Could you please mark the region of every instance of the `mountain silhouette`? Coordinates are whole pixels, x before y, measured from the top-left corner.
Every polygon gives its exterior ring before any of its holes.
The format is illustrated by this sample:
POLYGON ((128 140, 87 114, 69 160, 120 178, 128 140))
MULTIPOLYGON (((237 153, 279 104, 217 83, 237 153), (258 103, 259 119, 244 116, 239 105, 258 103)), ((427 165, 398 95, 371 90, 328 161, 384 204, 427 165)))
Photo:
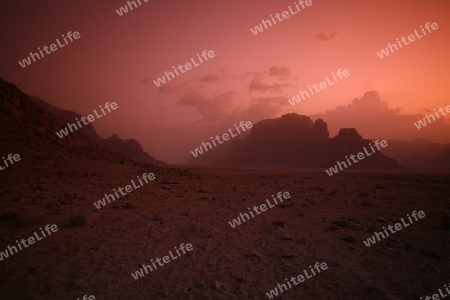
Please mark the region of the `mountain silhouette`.
MULTIPOLYGON (((354 128, 345 128, 340 130, 337 136, 330 139, 327 125, 321 118, 314 122, 308 117, 294 113, 290 113, 275 119, 262 120, 254 125, 249 136, 243 140, 235 140, 228 152, 218 163, 229 165, 281 166, 290 167, 317 168, 330 167, 336 164, 336 161, 343 161, 345 157, 363 151, 364 146, 370 151, 368 144, 372 141, 362 138, 354 128)), ((376 152, 355 164, 350 168, 373 169, 382 169, 399 168, 400 166, 394 159, 387 157, 379 151, 376 152)))

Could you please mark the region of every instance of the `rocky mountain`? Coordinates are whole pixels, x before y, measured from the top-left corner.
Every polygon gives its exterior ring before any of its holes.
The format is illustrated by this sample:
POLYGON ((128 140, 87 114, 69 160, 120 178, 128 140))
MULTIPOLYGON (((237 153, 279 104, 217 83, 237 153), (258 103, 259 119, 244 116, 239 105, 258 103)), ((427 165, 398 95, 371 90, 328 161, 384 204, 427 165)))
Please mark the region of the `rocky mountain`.
POLYGON ((412 141, 392 140, 388 140, 389 146, 384 151, 385 154, 396 159, 401 164, 409 167, 427 169, 445 169, 450 167, 450 144, 443 144, 435 143, 427 139, 419 138, 412 141))
POLYGON ((0 139, 2 142, 2 150, 6 153, 14 152, 18 153, 22 156, 30 155, 37 156, 41 154, 44 156, 69 156, 83 157, 117 163, 126 159, 124 155, 117 155, 110 152, 98 145, 96 145, 79 133, 75 132, 63 139, 57 137, 55 133, 66 125, 54 115, 39 105, 14 85, 5 81, 0 78, 0 139))
POLYGON ((145 153, 137 140, 120 140, 117 136, 113 136, 108 139, 103 139, 97 135, 91 124, 85 126, 61 139, 54 133, 65 127, 68 122, 73 123, 74 119, 81 116, 74 112, 60 109, 36 97, 32 97, 24 93, 14 85, 0 78, 0 138, 4 151, 15 151, 20 154, 35 153, 58 155, 69 154, 74 156, 83 157, 117 163, 126 161, 128 159, 145 163, 164 164, 145 153))
MULTIPOLYGON (((291 113, 276 119, 263 120, 254 125, 250 134, 246 139, 235 141, 226 156, 217 163, 221 164, 240 165, 277 166, 314 168, 331 167, 338 161, 343 161, 346 155, 356 154, 368 146, 371 141, 361 137, 354 128, 341 129, 336 137, 330 138, 327 125, 323 120, 319 119, 314 123, 309 117, 291 113)), ((394 159, 387 157, 378 151, 358 163, 352 165, 352 168, 362 168, 381 169, 396 168, 401 167, 394 159)))
MULTIPOLYGON (((115 153, 121 153, 131 159, 145 163, 156 164, 162 165, 166 163, 152 157, 152 156, 145 152, 143 148, 138 141, 133 139, 123 140, 119 138, 117 134, 114 134, 110 137, 106 139, 101 138, 96 132, 92 124, 88 124, 83 126, 76 131, 94 143, 102 146, 115 153)), ((54 115, 66 124, 69 123, 74 123, 75 118, 80 119, 81 115, 75 112, 58 108, 58 107, 52 105, 37 97, 31 97, 32 100, 54 115)))

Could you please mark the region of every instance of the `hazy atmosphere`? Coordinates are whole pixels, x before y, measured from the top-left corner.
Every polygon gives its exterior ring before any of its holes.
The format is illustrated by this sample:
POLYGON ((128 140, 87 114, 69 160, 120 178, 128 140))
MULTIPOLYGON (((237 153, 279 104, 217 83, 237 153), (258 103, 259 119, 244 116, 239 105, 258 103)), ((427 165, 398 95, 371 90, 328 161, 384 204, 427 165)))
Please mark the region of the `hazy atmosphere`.
POLYGON ((367 138, 394 138, 410 140, 421 136, 437 142, 450 142, 448 131, 448 116, 430 131, 417 131, 412 125, 421 115, 450 104, 449 73, 450 34, 448 14, 450 3, 438 0, 428 1, 320 1, 256 35, 249 31, 273 14, 294 6, 293 1, 197 1, 190 3, 175 1, 150 1, 121 16, 115 12, 127 2, 115 0, 106 2, 79 1, 71 2, 50 1, 45 4, 20 1, 2 3, 0 13, 1 33, 5 47, 0 48, 0 67, 2 78, 14 83, 24 91, 59 107, 86 115, 106 101, 116 101, 119 106, 114 118, 103 118, 93 124, 103 138, 117 132, 120 138, 136 138, 150 154, 168 163, 182 163, 191 156, 190 151, 211 136, 225 131, 236 122, 249 120, 254 122, 292 112, 312 116, 322 114, 333 136, 342 127, 355 127, 367 138), (68 31, 78 31, 82 38, 24 68, 17 63, 39 47, 49 44, 68 31), (287 101, 309 85, 322 81, 339 69, 348 69, 350 76, 294 106, 287 101), (427 22, 436 22, 440 28, 380 60, 376 53, 398 38, 409 35, 427 22), (215 57, 159 87, 152 82, 179 64, 184 64, 205 50, 214 50, 215 57), (355 104, 354 98, 362 98, 368 91, 377 91, 380 95, 355 104), (340 107, 339 118, 330 113, 340 107))
POLYGON ((0 208, 0 300, 180 300, 250 300, 269 299, 292 300, 439 300, 450 296, 450 20, 449 0, 283 0, 177 1, 173 0, 47 1, 41 2, 17 0, 0 3, 0 208))

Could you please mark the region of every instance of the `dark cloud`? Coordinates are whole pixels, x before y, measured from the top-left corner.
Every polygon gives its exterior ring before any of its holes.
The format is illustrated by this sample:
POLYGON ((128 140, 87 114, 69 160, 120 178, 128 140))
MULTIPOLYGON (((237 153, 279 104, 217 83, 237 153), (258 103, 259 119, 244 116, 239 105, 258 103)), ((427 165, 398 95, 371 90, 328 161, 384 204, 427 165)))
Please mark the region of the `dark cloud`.
POLYGON ((223 78, 221 74, 217 73, 211 73, 199 79, 200 82, 218 82, 223 78))
POLYGON ((277 83, 269 84, 264 82, 262 78, 258 76, 255 76, 249 84, 249 91, 270 92, 281 92, 283 87, 286 87, 290 85, 286 83, 281 84, 277 83))
POLYGON ((232 98, 238 92, 234 91, 229 91, 213 97, 205 97, 196 91, 192 91, 180 98, 178 102, 179 105, 193 108, 193 109, 202 117, 194 122, 197 123, 201 123, 216 124, 220 123, 227 114, 226 108, 230 106, 232 98))
POLYGON ((448 134, 450 131, 450 124, 446 123, 444 118, 437 119, 421 129, 417 129, 414 124, 425 117, 425 115, 413 115, 401 114, 399 108, 394 109, 390 109, 387 102, 381 100, 380 95, 375 90, 364 94, 362 98, 355 98, 352 103, 346 106, 340 106, 333 110, 328 111, 323 114, 317 114, 310 117, 317 119, 321 118, 328 123, 331 135, 335 135, 340 128, 347 128, 352 127, 357 129, 359 133, 366 138, 389 139, 398 139, 411 140, 422 137, 427 138, 436 142, 443 142, 448 140, 448 134))
POLYGON ((269 68, 269 76, 278 77, 282 79, 287 79, 291 77, 291 71, 289 67, 285 66, 280 66, 282 67, 276 66, 269 68))
POLYGON ((158 89, 158 93, 161 94, 175 94, 184 92, 186 89, 186 83, 178 84, 179 85, 165 83, 167 84, 161 85, 158 89))
POLYGON ((315 35, 315 37, 321 41, 330 41, 336 38, 341 34, 337 33, 332 33, 328 35, 325 32, 321 32, 315 35))
POLYGON ((148 84, 146 83, 150 82, 151 79, 146 77, 147 78, 143 78, 140 82, 144 83, 142 84, 148 84))
POLYGON ((227 78, 227 72, 224 68, 220 68, 220 72, 211 73, 199 79, 200 82, 211 83, 216 83, 222 81, 226 76, 227 78))
POLYGON ((287 105, 287 98, 283 97, 260 97, 251 100, 247 111, 249 115, 254 119, 259 120, 273 117, 279 115, 281 111, 281 107, 287 105))

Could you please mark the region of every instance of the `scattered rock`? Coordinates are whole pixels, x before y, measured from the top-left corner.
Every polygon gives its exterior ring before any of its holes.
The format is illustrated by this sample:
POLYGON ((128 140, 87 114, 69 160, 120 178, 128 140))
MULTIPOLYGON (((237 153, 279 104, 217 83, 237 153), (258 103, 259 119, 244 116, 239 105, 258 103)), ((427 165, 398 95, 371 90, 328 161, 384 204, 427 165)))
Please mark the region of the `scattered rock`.
POLYGON ((313 200, 307 199, 305 200, 311 205, 315 205, 315 202, 313 200))
POLYGON ((73 203, 71 198, 63 198, 65 199, 60 199, 59 202, 60 204, 65 205, 72 205, 73 203))
POLYGON ((441 220, 441 229, 444 230, 450 230, 450 217, 442 217, 441 220))
POLYGON ((221 288, 223 285, 223 283, 216 281, 215 282, 215 289, 217 289, 217 290, 221 288))
POLYGON ((415 250, 415 247, 412 245, 406 242, 405 243, 404 248, 407 250, 415 250))
POLYGON ((441 258, 441 256, 436 250, 430 249, 421 249, 420 252, 422 255, 427 257, 434 258, 441 258))
POLYGON ((369 201, 365 200, 366 201, 361 202, 361 206, 374 207, 375 207, 377 206, 373 204, 369 201))
POLYGON ((62 212, 62 210, 61 210, 59 202, 53 201, 52 201, 47 204, 47 209, 48 209, 52 212, 50 213, 57 214, 61 214, 62 212))
POLYGON ((351 235, 346 236, 348 237, 343 238, 344 241, 351 243, 357 243, 358 240, 357 240, 355 236, 351 235))
POLYGON ((348 227, 348 222, 344 220, 334 220, 336 221, 332 221, 331 224, 341 227, 348 227))
POLYGON ((281 209, 285 209, 285 208, 290 206, 291 205, 283 204, 279 204, 277 207, 281 209))
POLYGON ((338 230, 339 228, 339 227, 335 225, 332 225, 330 226, 325 230, 330 231, 338 230))
POLYGON ((246 254, 244 255, 245 259, 249 259, 253 258, 257 259, 261 259, 260 255, 259 255, 255 253, 250 253, 252 254, 246 254))
POLYGON ((282 221, 275 221, 272 223, 278 227, 284 227, 284 222, 282 221))
POLYGON ((87 226, 87 222, 85 216, 83 215, 74 215, 69 218, 69 222, 71 227, 78 227, 87 226))
POLYGON ((13 212, 5 212, 0 214, 0 221, 13 221, 17 220, 19 216, 15 213, 13 212))
POLYGON ((162 222, 163 220, 159 215, 155 215, 154 217, 149 220, 151 221, 155 221, 162 222))

